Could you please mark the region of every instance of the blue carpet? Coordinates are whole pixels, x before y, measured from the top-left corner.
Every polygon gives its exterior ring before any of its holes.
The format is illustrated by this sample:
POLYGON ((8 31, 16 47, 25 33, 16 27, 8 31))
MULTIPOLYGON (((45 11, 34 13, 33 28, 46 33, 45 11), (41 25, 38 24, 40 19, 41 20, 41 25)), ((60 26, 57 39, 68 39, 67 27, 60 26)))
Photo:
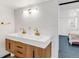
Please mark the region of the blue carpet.
POLYGON ((59 58, 79 58, 79 46, 74 45, 70 45, 68 42, 68 37, 66 36, 59 36, 59 58))

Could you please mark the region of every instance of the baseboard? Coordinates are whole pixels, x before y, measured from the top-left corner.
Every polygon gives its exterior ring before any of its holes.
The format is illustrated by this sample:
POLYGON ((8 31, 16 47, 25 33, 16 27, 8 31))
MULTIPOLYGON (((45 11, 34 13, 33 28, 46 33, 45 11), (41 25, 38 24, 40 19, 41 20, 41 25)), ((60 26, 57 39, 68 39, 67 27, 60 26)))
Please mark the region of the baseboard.
POLYGON ((6 55, 0 58, 5 58, 11 55, 9 54, 6 55))

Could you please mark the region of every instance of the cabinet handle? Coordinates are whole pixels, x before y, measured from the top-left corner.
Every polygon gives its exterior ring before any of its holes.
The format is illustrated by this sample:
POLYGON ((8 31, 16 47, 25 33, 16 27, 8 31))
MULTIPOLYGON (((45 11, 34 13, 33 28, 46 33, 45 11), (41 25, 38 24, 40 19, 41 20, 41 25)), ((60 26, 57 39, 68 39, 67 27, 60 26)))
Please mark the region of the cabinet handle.
POLYGON ((23 47, 17 46, 15 47, 21 48, 23 47))
POLYGON ((23 53, 19 51, 15 51, 18 53, 23 54, 23 53))

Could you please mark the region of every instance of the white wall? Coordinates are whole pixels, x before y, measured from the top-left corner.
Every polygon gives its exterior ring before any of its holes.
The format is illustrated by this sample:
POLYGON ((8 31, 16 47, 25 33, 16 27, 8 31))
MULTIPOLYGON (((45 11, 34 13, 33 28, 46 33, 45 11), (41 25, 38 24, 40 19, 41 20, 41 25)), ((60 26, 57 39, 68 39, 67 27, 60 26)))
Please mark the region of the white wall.
POLYGON ((58 19, 58 30, 59 28, 58 32, 59 30, 59 35, 67 35, 69 31, 69 27, 68 23, 69 17, 68 18, 69 15, 67 10, 65 11, 66 10, 62 11, 60 9, 60 16, 59 14, 60 17, 58 19))
POLYGON ((58 3, 63 3, 73 1, 75 0, 58 0, 58 3))
POLYGON ((78 3, 74 3, 66 5, 58 6, 60 7, 59 11, 60 9, 59 13, 58 24, 59 30, 58 31, 59 35, 68 35, 69 32, 74 31, 79 31, 79 22, 78 24, 79 20, 78 19, 79 19, 79 11, 75 11, 78 9, 79 9, 79 1, 78 3), (74 21, 72 20, 77 19, 78 20, 77 22, 77 26, 76 30, 75 27, 69 25, 69 21, 71 20, 74 21), (74 15, 75 12, 77 15, 74 15), (72 29, 72 27, 73 27, 73 28, 72 29))
POLYGON ((39 4, 35 5, 22 8, 15 10, 15 17, 16 21, 15 19, 16 28, 16 32, 20 31, 20 28, 24 27, 26 30, 27 31, 29 26, 33 27, 32 28, 32 30, 37 27, 38 27, 40 32, 42 33, 40 34, 49 35, 54 38, 52 38, 53 43, 52 48, 52 57, 58 57, 58 38, 57 34, 58 30, 57 27, 58 29, 58 23, 57 19, 58 19, 57 15, 58 13, 57 4, 56 0, 50 0, 50 1, 42 3, 43 4, 39 4), (23 15, 23 10, 28 8, 32 8, 35 7, 39 8, 39 12, 38 15, 34 16, 33 15, 27 16, 24 18, 23 15))
POLYGON ((0 26, 0 57, 2 57, 6 55, 8 53, 5 49, 5 35, 8 34, 15 32, 14 31, 14 13, 12 9, 2 6, 0 6, 0 23, 2 22, 7 23, 9 22, 10 24, 1 25, 1 23, 0 26))

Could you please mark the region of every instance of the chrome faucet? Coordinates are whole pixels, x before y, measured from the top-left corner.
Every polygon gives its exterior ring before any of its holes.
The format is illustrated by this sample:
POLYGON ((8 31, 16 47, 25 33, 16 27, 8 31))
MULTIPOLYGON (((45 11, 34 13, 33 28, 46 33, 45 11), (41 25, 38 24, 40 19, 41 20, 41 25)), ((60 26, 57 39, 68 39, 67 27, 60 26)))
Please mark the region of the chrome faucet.
POLYGON ((22 34, 26 34, 26 32, 24 28, 20 28, 22 29, 22 34))

